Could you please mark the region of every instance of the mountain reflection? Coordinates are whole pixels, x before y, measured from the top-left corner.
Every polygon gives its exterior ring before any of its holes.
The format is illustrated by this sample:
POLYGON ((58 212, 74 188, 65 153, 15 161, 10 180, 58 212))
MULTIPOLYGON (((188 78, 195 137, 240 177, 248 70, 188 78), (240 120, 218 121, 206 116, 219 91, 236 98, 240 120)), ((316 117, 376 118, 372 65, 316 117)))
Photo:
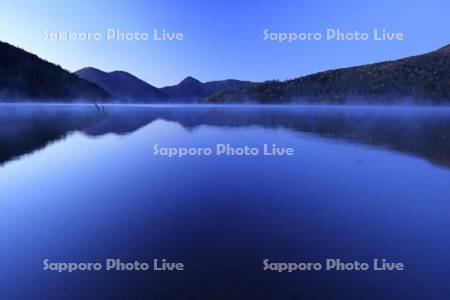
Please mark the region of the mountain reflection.
POLYGON ((63 139, 73 132, 82 132, 89 136, 99 136, 110 133, 123 135, 131 133, 159 119, 176 122, 186 128, 194 128, 201 125, 225 127, 238 127, 259 126, 267 128, 282 128, 297 132, 302 132, 359 143, 374 145, 423 157, 432 162, 450 168, 450 110, 443 108, 375 108, 353 107, 314 107, 288 106, 284 107, 216 106, 199 107, 195 106, 108 106, 104 112, 98 112, 93 106, 73 105, 0 105, 0 164, 40 149, 55 141, 63 139))

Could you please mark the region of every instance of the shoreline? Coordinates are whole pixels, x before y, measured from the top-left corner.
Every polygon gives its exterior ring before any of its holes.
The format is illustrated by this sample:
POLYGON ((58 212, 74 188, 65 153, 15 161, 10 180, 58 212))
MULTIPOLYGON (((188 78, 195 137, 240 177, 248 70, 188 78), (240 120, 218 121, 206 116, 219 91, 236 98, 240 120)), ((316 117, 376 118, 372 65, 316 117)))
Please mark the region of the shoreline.
MULTIPOLYGON (((145 107, 149 108, 154 107, 181 108, 263 108, 321 108, 334 109, 345 108, 350 109, 354 108, 381 109, 431 109, 435 110, 450 109, 450 103, 447 105, 428 105, 396 104, 302 104, 298 103, 288 104, 261 104, 257 103, 253 104, 249 103, 210 104, 184 103, 110 103, 102 103, 104 102, 96 104, 107 107, 145 107)), ((78 102, 66 103, 68 102, 0 102, 0 106, 18 106, 22 105, 33 106, 94 106, 94 103, 78 102)))

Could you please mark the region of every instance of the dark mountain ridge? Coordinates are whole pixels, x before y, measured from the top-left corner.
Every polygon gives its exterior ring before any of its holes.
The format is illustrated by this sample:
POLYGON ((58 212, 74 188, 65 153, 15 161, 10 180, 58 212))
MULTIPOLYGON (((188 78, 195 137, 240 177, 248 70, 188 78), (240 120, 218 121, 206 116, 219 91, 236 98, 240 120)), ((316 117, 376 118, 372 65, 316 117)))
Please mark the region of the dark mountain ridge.
POLYGON ((96 84, 105 90, 114 98, 120 101, 133 102, 159 102, 167 99, 167 96, 157 88, 140 79, 129 73, 122 71, 105 72, 95 68, 89 67, 74 72, 81 78, 96 84))
POLYGON ((0 41, 0 100, 13 101, 25 100, 38 101, 71 101, 78 100, 153 103, 181 102, 186 103, 238 103, 242 102, 263 103, 290 103, 294 102, 334 104, 350 103, 380 103, 393 104, 405 101, 420 104, 448 104, 450 100, 450 45, 429 53, 391 61, 326 71, 285 81, 269 81, 261 83, 228 79, 219 81, 202 82, 190 76, 184 79, 177 85, 164 87, 159 89, 127 72, 122 71, 106 72, 93 68, 84 68, 74 74, 21 49, 0 41))
POLYGON ((100 87, 90 82, 84 80, 57 65, 44 60, 33 54, 29 53, 24 50, 0 41, 0 100, 14 101, 21 100, 56 101, 87 100, 104 101, 109 99, 110 95, 100 87))
POLYGON ((450 102, 450 44, 433 52, 391 61, 326 71, 285 81, 268 81, 254 86, 246 87, 238 91, 216 94, 205 99, 201 102, 215 103, 243 102, 247 101, 261 103, 280 103, 295 102, 339 104, 349 102, 380 103, 394 103, 407 100, 417 103, 426 103, 441 104, 450 102))
POLYGON ((236 91, 247 86, 251 86, 257 84, 249 81, 242 81, 230 79, 219 81, 213 81, 204 83, 190 76, 187 77, 177 84, 172 86, 167 86, 159 89, 153 86, 129 73, 122 71, 106 72, 92 67, 88 67, 74 72, 82 79, 92 82, 106 90, 114 98, 120 101, 132 102, 155 103, 178 102, 189 103, 196 102, 205 97, 211 96, 216 93, 220 93, 236 91))
POLYGON ((246 87, 252 86, 256 84, 256 83, 248 81, 243 81, 230 79, 218 81, 213 81, 204 83, 190 76, 189 76, 184 79, 178 84, 173 86, 169 86, 161 88, 161 91, 167 95, 170 100, 177 101, 186 101, 190 102, 197 101, 205 97, 211 96, 216 93, 223 93, 236 91, 246 87))

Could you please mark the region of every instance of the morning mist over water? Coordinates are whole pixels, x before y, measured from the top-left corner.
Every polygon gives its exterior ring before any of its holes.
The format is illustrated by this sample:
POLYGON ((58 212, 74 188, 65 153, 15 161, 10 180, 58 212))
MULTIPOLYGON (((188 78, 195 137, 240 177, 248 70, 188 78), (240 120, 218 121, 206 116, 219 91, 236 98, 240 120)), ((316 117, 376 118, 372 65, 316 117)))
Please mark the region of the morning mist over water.
MULTIPOLYGON (((268 294, 282 282, 294 285, 298 280, 308 283, 301 289, 303 294, 314 296, 318 292, 314 287, 330 280, 332 273, 320 271, 314 276, 298 270, 287 277, 280 277, 278 271, 260 271, 265 267, 276 270, 280 262, 292 260, 299 252, 306 262, 322 264, 324 271, 331 252, 342 260, 371 264, 374 256, 405 265, 405 270, 382 277, 369 269, 364 277, 378 282, 376 287, 369 283, 359 282, 363 290, 355 292, 353 283, 361 275, 346 270, 339 281, 333 280, 331 289, 362 296, 368 291, 375 294, 379 288, 388 289, 394 280, 398 286, 407 286, 411 299, 421 299, 428 284, 412 270, 431 267, 429 277, 435 286, 445 290, 446 285, 438 280, 448 271, 439 267, 436 251, 446 251, 450 245, 443 230, 448 224, 448 197, 450 191, 449 146, 450 110, 441 108, 286 106, 134 106, 108 105, 100 112, 92 105, 6 105, 1 106, 0 140, 2 145, 0 175, 1 223, 7 247, 0 250, 3 256, 13 248, 33 245, 33 252, 10 254, 7 264, 13 275, 1 279, 13 287, 16 283, 12 281, 28 264, 46 257, 46 266, 71 259, 80 262, 93 260, 103 266, 101 258, 113 255, 125 263, 137 262, 133 268, 140 276, 130 278, 117 266, 88 273, 91 283, 106 277, 109 283, 119 287, 126 280, 141 287, 131 292, 117 288, 105 293, 92 284, 90 290, 97 295, 138 295, 149 292, 163 298, 169 289, 175 294, 215 294, 218 282, 235 280, 248 286, 262 286, 257 291, 237 286, 220 294, 231 298, 236 293, 247 296, 268 294), (253 156, 223 155, 170 157, 153 154, 154 144, 166 147, 214 148, 218 144, 259 148, 266 144, 294 148, 294 156, 253 156), (135 270, 148 263, 152 266, 155 257, 184 265, 183 273, 171 275, 169 281, 156 273, 135 270)), ((13 294, 22 298, 37 293, 49 295, 41 281, 64 279, 64 288, 81 297, 75 285, 84 280, 85 272, 46 272, 36 269, 21 281, 30 288, 13 294)), ((287 289, 276 293, 287 298, 294 295, 287 289)), ((399 292, 391 291, 393 298, 399 292)))
POLYGON ((168 105, 101 105, 107 109, 99 112, 94 105, 24 104, 3 104, 0 121, 2 125, 1 134, 3 149, 1 159, 4 162, 16 156, 44 147, 48 143, 64 139, 69 134, 80 132, 89 136, 100 136, 108 134, 128 135, 158 120, 163 120, 177 123, 188 130, 203 126, 211 126, 229 128, 245 128, 254 126, 265 128, 283 128, 293 132, 308 133, 322 137, 375 146, 421 156, 436 164, 448 165, 450 153, 448 129, 450 108, 416 107, 400 107, 326 106, 260 106, 244 105, 212 106, 168 105), (15 136, 23 136, 22 142, 10 138, 15 136), (25 138, 34 134, 34 139, 25 138), (14 122, 22 125, 15 127, 14 122))

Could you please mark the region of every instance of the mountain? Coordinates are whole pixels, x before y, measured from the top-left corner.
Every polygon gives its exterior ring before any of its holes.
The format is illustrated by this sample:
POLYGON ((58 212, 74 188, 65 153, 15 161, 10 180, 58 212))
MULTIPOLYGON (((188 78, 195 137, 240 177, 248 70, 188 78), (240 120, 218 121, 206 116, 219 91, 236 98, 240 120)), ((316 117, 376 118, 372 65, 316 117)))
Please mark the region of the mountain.
POLYGON ((164 93, 171 99, 179 100, 188 101, 194 100, 196 98, 205 97, 205 92, 203 87, 203 83, 198 80, 194 78, 189 76, 181 81, 179 84, 172 86, 164 87, 160 90, 164 93))
POLYGON ((206 98, 201 102, 212 103, 242 102, 247 101, 261 103, 278 103, 297 102, 338 104, 348 102, 383 103, 394 103, 404 101, 412 101, 416 103, 426 103, 441 104, 450 102, 450 45, 432 52, 421 55, 409 57, 397 60, 322 72, 285 81, 268 81, 257 85, 246 87, 235 92, 219 93, 206 98))
POLYGON ((166 102, 170 101, 175 102, 193 102, 212 95, 216 93, 235 91, 247 86, 254 85, 255 83, 247 81, 231 80, 215 81, 203 83, 193 77, 189 76, 176 85, 164 87, 159 89, 136 77, 124 71, 105 72, 92 67, 88 67, 74 72, 81 78, 96 84, 104 89, 115 98, 119 100, 125 100, 129 102, 166 102))
POLYGON ((21 49, 0 41, 0 100, 14 101, 21 100, 56 101, 87 100, 103 101, 110 98, 109 94, 97 85, 79 78, 79 77, 63 69, 59 66, 46 61, 33 54, 27 52, 21 49))
POLYGON ((236 91, 242 88, 255 85, 255 82, 234 80, 231 79, 219 81, 213 81, 204 83, 190 76, 189 76, 176 85, 161 88, 161 91, 167 95, 170 100, 175 101, 192 102, 212 95, 218 93, 222 93, 236 91))
POLYGON ((112 100, 111 96, 117 100, 129 102, 169 102, 231 103, 237 102, 272 103, 290 103, 294 102, 338 104, 345 103, 395 103, 406 101, 421 104, 441 104, 450 102, 450 45, 429 53, 396 60, 322 72, 285 81, 269 81, 261 83, 233 80, 212 81, 204 83, 189 76, 176 85, 159 89, 124 71, 104 72, 94 68, 84 68, 74 74, 21 49, 0 41, 0 100, 64 101, 83 100, 105 101, 112 100))
POLYGON ((129 73, 122 71, 105 72, 95 68, 88 67, 74 72, 81 78, 96 84, 104 89, 116 99, 129 102, 154 102, 163 101, 168 97, 157 88, 140 79, 129 73))

